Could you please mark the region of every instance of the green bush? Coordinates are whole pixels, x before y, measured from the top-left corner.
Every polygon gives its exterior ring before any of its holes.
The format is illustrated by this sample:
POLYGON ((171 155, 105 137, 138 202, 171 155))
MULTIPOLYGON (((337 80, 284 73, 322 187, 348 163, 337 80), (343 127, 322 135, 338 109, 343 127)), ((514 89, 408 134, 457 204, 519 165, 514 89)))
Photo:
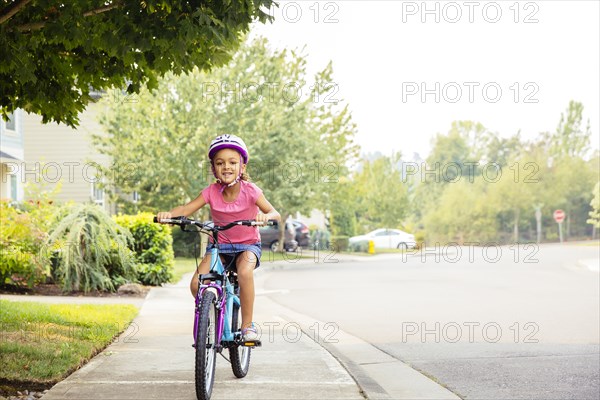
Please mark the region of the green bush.
POLYGON ((102 208, 94 204, 78 204, 70 209, 51 232, 48 241, 49 249, 56 265, 55 276, 61 283, 64 291, 81 290, 87 291, 94 290, 114 290, 117 283, 127 280, 135 279, 135 260, 131 250, 127 247, 134 240, 131 234, 127 229, 116 224, 102 208))
POLYGON ((314 249, 325 250, 329 248, 331 235, 327 230, 316 229, 311 231, 311 235, 310 239, 311 243, 311 248, 314 249))
POLYGON ((353 252, 363 252, 367 253, 369 248, 369 241, 367 240, 362 240, 364 241, 355 242, 349 245, 348 249, 353 252))
POLYGON ((331 246, 332 244, 334 250, 337 251, 347 251, 349 246, 349 237, 347 236, 335 236, 331 237, 331 246))
POLYGON ((424 231, 420 230, 415 233, 416 249, 420 249, 425 246, 425 238, 426 236, 424 231))
POLYGON ((116 223, 130 231, 133 238, 133 244, 132 249, 135 255, 137 274, 137 278, 142 284, 151 285, 160 285, 167 282, 171 279, 174 262, 174 255, 172 246, 173 242, 170 226, 158 224, 153 222, 153 214, 149 213, 139 213, 136 215, 121 215, 114 217, 116 223))
POLYGON ((46 280, 50 272, 50 264, 44 253, 44 243, 47 236, 46 228, 51 218, 54 208, 51 202, 35 202, 19 209, 12 206, 6 201, 0 201, 0 286, 11 285, 26 285, 30 287, 46 280))

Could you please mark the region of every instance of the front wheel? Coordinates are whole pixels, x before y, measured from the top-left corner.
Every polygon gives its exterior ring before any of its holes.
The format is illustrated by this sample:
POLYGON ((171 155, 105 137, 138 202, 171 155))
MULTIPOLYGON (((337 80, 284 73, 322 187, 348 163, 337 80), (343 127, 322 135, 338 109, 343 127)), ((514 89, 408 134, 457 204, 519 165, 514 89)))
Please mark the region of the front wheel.
POLYGON ((397 249, 401 250, 406 251, 408 248, 407 244, 403 242, 401 242, 397 245, 397 249))
MULTIPOLYGON (((238 346, 233 346, 229 348, 230 359, 233 373, 238 378, 242 378, 246 376, 248 372, 250 364, 251 347, 240 345, 238 346)), ((231 328, 232 326, 232 333, 240 329, 240 307, 234 303, 233 307, 231 328)))
POLYGON ((197 400, 208 400, 211 396, 214 382, 216 361, 216 320, 217 322, 216 297, 212 291, 205 290, 201 298, 196 341, 195 368, 195 384, 197 400))

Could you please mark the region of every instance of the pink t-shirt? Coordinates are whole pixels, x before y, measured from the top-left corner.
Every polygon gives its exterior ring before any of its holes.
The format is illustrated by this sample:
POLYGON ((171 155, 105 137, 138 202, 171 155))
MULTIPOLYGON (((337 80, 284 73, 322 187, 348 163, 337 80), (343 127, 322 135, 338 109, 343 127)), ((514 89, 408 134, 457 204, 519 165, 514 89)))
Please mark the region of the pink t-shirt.
MULTIPOLYGON (((222 185, 215 183, 210 185, 201 192, 202 196, 206 203, 209 204, 213 221, 217 225, 223 225, 238 220, 254 220, 260 208, 255 204, 262 194, 262 190, 252 183, 245 181, 240 181, 240 191, 236 200, 232 202, 225 202, 223 195, 220 191, 222 185)), ((261 241, 258 227, 236 226, 225 231, 219 232, 219 243, 248 244, 253 244, 261 241)))

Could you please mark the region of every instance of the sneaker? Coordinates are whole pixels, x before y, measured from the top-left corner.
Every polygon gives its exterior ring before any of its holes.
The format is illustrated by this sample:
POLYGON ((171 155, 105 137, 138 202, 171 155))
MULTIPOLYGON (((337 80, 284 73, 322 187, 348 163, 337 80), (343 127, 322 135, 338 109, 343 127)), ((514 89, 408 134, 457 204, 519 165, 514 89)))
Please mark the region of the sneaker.
POLYGON ((242 330, 242 340, 246 342, 249 341, 256 341, 259 339, 259 335, 253 323, 250 327, 243 329, 242 330))

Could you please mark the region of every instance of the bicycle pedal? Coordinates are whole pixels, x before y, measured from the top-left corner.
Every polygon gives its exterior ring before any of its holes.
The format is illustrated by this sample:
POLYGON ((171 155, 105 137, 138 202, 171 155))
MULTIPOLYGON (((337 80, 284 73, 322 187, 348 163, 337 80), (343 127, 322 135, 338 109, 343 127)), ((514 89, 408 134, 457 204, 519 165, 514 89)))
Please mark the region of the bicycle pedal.
POLYGON ((242 346, 247 347, 261 347, 262 345, 261 341, 259 340, 249 340, 251 341, 246 341, 242 342, 242 346))

